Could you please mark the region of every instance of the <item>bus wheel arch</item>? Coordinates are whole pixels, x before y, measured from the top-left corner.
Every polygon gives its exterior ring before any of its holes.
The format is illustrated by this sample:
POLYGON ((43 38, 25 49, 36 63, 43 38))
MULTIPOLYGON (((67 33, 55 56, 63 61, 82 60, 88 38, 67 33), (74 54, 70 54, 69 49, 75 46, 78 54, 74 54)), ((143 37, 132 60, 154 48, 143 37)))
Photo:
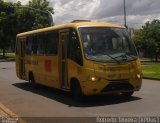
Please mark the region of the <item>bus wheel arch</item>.
POLYGON ((77 78, 71 78, 70 83, 70 91, 73 98, 77 100, 83 100, 81 99, 85 96, 84 95, 81 88, 79 81, 77 78))

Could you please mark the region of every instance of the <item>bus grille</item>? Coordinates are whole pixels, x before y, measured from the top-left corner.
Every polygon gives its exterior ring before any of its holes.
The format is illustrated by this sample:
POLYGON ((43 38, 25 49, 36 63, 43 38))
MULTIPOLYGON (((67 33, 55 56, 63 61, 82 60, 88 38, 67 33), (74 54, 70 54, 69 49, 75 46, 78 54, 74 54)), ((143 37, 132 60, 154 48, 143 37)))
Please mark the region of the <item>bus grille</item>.
POLYGON ((134 88, 129 82, 123 81, 125 82, 121 81, 117 82, 118 81, 115 82, 111 81, 113 82, 109 82, 111 83, 105 87, 101 92, 105 92, 118 91, 133 91, 134 89, 134 88))

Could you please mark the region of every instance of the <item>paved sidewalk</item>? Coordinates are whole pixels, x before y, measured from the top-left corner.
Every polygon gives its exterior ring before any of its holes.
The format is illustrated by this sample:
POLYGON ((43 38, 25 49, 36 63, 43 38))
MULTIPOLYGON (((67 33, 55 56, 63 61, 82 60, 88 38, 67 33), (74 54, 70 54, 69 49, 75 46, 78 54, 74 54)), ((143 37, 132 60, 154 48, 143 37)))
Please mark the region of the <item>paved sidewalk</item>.
POLYGON ((1 103, 0 104, 0 123, 26 123, 14 113, 9 109, 6 107, 1 103))
POLYGON ((4 111, 0 109, 0 116, 1 118, 5 117, 9 117, 8 116, 4 111))
POLYGON ((0 110, 0 123, 18 123, 18 118, 17 117, 13 118, 15 117, 11 117, 5 112, 1 109, 0 110))

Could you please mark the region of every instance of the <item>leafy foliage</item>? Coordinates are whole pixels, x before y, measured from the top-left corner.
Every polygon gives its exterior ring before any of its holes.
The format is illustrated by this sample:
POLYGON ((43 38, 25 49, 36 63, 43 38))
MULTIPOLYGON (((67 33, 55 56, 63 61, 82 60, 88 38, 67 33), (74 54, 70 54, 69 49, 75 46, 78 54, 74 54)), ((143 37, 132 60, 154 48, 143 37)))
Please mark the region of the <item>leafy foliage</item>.
POLYGON ((31 0, 33 1, 29 1, 29 3, 20 9, 20 7, 17 7, 18 11, 17 16, 19 21, 20 20, 21 20, 19 24, 20 26, 23 25, 22 32, 30 30, 37 29, 45 27, 49 27, 50 26, 52 21, 51 18, 50 14, 48 12, 52 13, 53 14, 54 14, 53 9, 52 7, 49 7, 49 2, 45 0, 31 0))
MULTIPOLYGON (((0 49, 3 49, 3 52, 5 52, 5 50, 11 43, 12 45, 12 41, 16 38, 13 39, 13 36, 15 36, 13 32, 14 32, 14 26, 16 22, 14 21, 16 20, 15 15, 14 13, 10 13, 8 6, 12 6, 14 5, 10 2, 6 2, 0 1, 1 10, 0 13, 0 49)), ((3 55, 4 57, 4 54, 3 55)))
POLYGON ((146 22, 144 26, 142 26, 142 30, 136 35, 133 38, 134 41, 136 45, 138 50, 140 51, 143 50, 148 54, 152 57, 151 58, 155 56, 157 62, 158 58, 158 54, 160 54, 160 20, 154 20, 151 22, 146 22))
POLYGON ((14 50, 15 40, 16 34, 19 33, 28 31, 41 28, 47 27, 51 26, 52 22, 52 19, 50 13, 54 14, 54 12, 53 8, 49 6, 49 2, 46 0, 32 0, 28 2, 29 3, 25 5, 21 5, 21 2, 14 3, 10 2, 5 2, 2 0, 0 0, 0 49, 3 49, 4 54, 5 53, 5 49, 9 48, 7 47, 12 47, 14 50))

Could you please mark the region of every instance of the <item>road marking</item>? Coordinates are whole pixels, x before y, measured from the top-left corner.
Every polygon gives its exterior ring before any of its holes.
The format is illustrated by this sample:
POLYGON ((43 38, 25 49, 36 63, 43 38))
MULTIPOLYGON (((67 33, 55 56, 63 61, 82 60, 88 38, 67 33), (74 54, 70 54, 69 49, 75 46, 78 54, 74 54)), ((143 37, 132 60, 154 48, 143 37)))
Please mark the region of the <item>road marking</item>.
MULTIPOLYGON (((1 118, 2 118, 2 120, 12 120, 13 121, 15 119, 15 120, 17 119, 18 120, 17 123, 28 123, 21 118, 17 116, 19 116, 12 111, 1 103, 0 101, 0 110, 5 113, 5 117, 4 117, 3 116, 1 117, 1 114, 0 115, 1 118), (11 119, 11 118, 13 118, 11 119)), ((1 120, 1 119, 0 120, 1 120)))

